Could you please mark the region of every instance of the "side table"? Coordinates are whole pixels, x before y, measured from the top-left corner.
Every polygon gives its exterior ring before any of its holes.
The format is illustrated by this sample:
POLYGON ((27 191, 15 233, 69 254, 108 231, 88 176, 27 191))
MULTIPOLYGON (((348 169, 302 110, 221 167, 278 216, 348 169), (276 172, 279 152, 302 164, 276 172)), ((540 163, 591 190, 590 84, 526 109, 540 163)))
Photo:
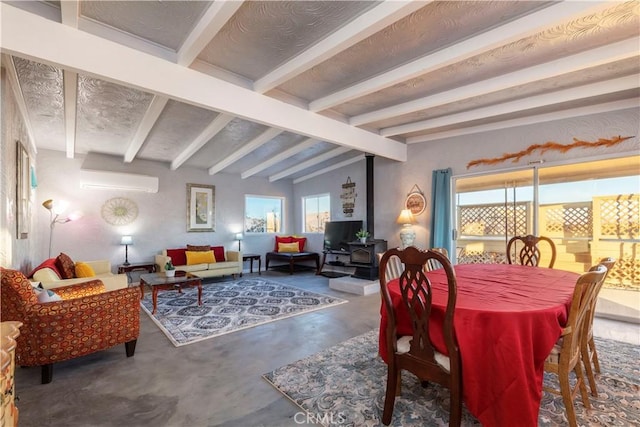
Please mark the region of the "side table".
POLYGON ((128 282, 131 283, 131 277, 129 273, 137 271, 145 271, 148 273, 154 273, 156 270, 156 266, 154 262, 149 262, 145 263, 131 263, 127 265, 122 264, 118 265, 118 271, 117 269, 118 274, 127 273, 128 282))
MULTIPOLYGON (((258 274, 261 275, 261 256, 257 254, 253 254, 247 253, 248 254, 243 254, 243 264, 245 260, 250 262, 250 273, 253 273, 253 261, 256 260, 258 261, 258 274)), ((242 273, 240 275, 242 278, 242 273)))

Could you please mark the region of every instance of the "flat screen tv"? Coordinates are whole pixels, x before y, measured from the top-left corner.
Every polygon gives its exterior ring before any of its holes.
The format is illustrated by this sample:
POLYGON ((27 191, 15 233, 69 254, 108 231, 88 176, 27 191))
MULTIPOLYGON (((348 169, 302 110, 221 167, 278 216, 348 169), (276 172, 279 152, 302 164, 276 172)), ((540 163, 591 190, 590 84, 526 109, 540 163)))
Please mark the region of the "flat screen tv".
POLYGON ((333 221, 325 223, 324 244, 324 251, 349 251, 348 243, 358 240, 355 235, 363 226, 363 220, 355 220, 353 221, 333 221))

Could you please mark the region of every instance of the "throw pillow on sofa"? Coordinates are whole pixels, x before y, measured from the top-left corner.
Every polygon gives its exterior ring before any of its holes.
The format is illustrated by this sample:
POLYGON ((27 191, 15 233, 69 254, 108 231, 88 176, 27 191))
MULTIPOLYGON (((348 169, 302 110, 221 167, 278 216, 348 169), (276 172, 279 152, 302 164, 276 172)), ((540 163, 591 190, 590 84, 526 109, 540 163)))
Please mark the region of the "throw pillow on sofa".
POLYGON ((298 253, 300 252, 298 243, 296 242, 292 242, 294 243, 279 243, 278 248, 278 252, 283 253, 298 253))
POLYGON ((75 277, 75 265, 73 261, 69 256, 64 253, 60 253, 56 260, 56 265, 60 274, 63 279, 71 279, 75 277))
POLYGON ((187 244, 187 251, 201 251, 199 252, 210 251, 211 249, 211 247, 207 245, 191 245, 187 244))
POLYGON ((96 276, 95 272, 92 267, 88 264, 84 262, 77 262, 75 265, 75 271, 76 277, 81 278, 94 277, 96 276))
POLYGON ((307 237, 287 236, 275 236, 276 244, 275 242, 274 252, 283 252, 279 248, 280 243, 286 243, 284 244, 292 243, 296 243, 298 246, 298 252, 304 252, 304 246, 305 248, 307 237))
POLYGON ((187 265, 193 265, 206 263, 207 264, 216 262, 213 250, 207 251, 185 251, 186 257, 187 265))

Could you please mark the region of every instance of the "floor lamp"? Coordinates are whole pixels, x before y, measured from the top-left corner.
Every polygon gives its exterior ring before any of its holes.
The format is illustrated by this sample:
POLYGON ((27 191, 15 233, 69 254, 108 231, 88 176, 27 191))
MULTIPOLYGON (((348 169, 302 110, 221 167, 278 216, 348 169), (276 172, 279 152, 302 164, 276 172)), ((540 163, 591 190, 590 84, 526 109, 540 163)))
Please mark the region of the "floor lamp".
POLYGON ((59 218, 60 214, 66 209, 68 203, 62 202, 54 203, 53 199, 48 199, 41 204, 49 211, 50 215, 50 230, 49 243, 48 258, 51 258, 53 231, 56 224, 63 224, 74 220, 80 217, 76 215, 71 215, 65 218, 59 218))

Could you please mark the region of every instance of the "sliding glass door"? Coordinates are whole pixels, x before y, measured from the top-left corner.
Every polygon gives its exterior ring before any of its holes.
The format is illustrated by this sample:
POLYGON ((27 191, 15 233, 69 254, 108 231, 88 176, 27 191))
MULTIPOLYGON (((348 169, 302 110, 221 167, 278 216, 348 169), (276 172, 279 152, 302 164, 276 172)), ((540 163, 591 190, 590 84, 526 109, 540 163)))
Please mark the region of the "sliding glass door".
POLYGON ((554 241, 558 254, 554 268, 583 272, 603 257, 610 256, 619 260, 607 280, 611 285, 626 288, 640 288, 640 211, 639 207, 640 181, 640 156, 547 167, 540 165, 521 170, 455 179, 456 251, 457 263, 506 263, 506 242, 514 235, 535 234, 549 237, 554 241))

